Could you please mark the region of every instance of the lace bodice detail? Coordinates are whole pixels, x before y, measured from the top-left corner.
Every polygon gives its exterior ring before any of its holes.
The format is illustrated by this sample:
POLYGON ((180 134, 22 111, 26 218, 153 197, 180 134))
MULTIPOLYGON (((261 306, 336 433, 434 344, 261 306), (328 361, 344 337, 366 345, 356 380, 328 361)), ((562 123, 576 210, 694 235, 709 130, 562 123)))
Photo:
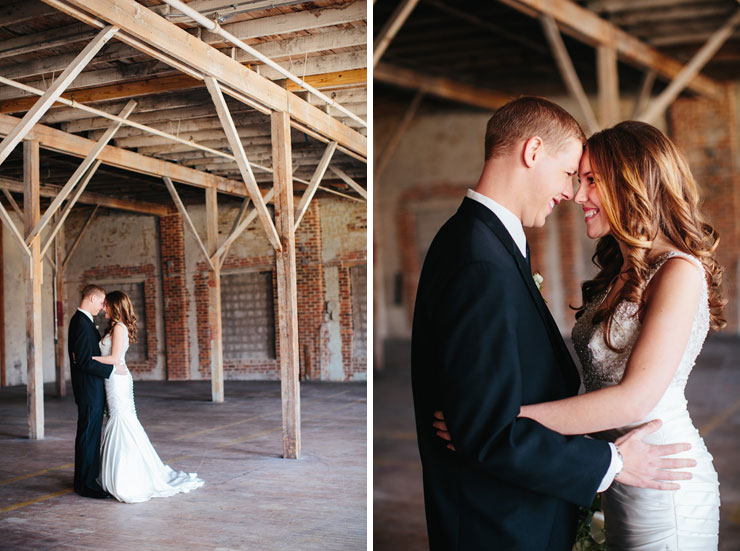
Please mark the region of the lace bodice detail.
MULTIPOLYGON (((592 320, 596 310, 606 297, 607 291, 588 305, 572 330, 572 340, 582 366, 584 387, 588 392, 619 383, 623 376, 627 363, 639 334, 641 323, 637 315, 638 307, 636 303, 622 302, 617 307, 611 328, 611 341, 622 352, 615 352, 608 347, 605 340, 606 320, 594 327, 592 320)), ((653 413, 670 403, 677 406, 685 403, 683 392, 689 375, 701 350, 709 329, 708 289, 705 283, 702 290, 701 299, 695 315, 689 339, 680 363, 667 392, 656 407, 653 413), (670 400, 671 396, 677 400, 670 400)), ((694 257, 678 251, 669 251, 658 258, 649 273, 645 286, 668 259, 678 256, 689 260, 694 264, 703 269, 700 261, 694 257)))
MULTIPOLYGON (((102 339, 99 344, 101 355, 106 356, 111 354, 112 342, 111 333, 107 333, 102 339)), ((123 326, 125 333, 124 343, 123 350, 121 356, 121 360, 124 365, 126 362, 125 357, 127 351, 129 347, 129 336, 127 327, 122 322, 117 322, 117 325, 123 326)))

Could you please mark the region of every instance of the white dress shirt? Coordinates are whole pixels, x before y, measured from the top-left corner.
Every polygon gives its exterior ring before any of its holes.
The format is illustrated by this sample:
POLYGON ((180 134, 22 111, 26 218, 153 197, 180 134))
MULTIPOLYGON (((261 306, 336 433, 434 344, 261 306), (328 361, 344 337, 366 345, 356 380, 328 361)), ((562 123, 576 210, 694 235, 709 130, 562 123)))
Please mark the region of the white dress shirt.
MULTIPOLYGON (((510 211, 489 197, 479 193, 469 188, 466 195, 467 197, 480 203, 485 206, 495 214, 505 227, 517 246, 523 256, 526 258, 526 236, 520 219, 510 211)), ((617 473, 623 469, 623 462, 617 452, 617 448, 613 443, 609 443, 612 455, 610 465, 599 486, 597 492, 603 492, 611 485, 617 473)))

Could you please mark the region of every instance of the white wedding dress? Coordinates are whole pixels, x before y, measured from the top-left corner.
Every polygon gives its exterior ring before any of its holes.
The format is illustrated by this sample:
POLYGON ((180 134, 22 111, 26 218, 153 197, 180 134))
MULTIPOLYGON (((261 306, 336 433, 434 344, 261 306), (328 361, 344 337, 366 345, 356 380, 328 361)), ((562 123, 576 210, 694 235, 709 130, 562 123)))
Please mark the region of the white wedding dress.
MULTIPOLYGON (((688 481, 680 481, 680 491, 668 491, 638 488, 615 483, 602 495, 608 551, 716 551, 718 546, 719 500, 719 485, 712 458, 688 413, 684 389, 709 328, 708 290, 704 285, 702 299, 695 315, 689 340, 677 370, 666 392, 648 416, 639 423, 593 435, 612 442, 636 426, 654 419, 662 419, 662 428, 644 439, 651 444, 691 443, 692 449, 675 456, 695 458, 698 466, 689 470, 694 477, 688 481)), ((572 338, 583 368, 584 385, 587 392, 617 384, 621 379, 641 327, 635 303, 624 302, 618 305, 611 330, 612 342, 617 348, 625 348, 620 354, 607 347, 604 338, 605 322, 594 327, 592 319, 596 309, 606 297, 606 293, 590 304, 573 327, 572 338)), ((694 257, 672 250, 658 258, 649 275, 648 281, 669 258, 682 256, 701 268, 701 263, 694 257)))
MULTIPOLYGON (((133 379, 128 371, 126 375, 112 374, 105 382, 106 397, 110 416, 105 426, 102 444, 100 477, 99 482, 102 488, 120 501, 128 503, 144 502, 153 497, 167 497, 182 492, 186 493, 203 485, 204 481, 194 473, 177 472, 162 462, 152 445, 136 414, 133 392, 133 379)), ((108 333, 100 343, 101 354, 105 356, 111 353, 111 337, 108 333)), ((129 347, 127 330, 124 324, 120 324, 126 331, 122 360, 125 365, 125 354, 129 347)))

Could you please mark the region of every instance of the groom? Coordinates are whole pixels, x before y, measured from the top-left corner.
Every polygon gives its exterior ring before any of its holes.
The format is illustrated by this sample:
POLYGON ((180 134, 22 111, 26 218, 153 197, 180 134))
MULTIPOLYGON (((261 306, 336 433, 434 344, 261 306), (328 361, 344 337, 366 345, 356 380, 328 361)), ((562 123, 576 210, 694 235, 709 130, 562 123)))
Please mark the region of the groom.
POLYGON ((684 474, 659 470, 661 456, 677 453, 686 446, 648 446, 640 440, 660 426, 658 420, 625 436, 618 446, 603 441, 560 435, 527 418, 517 418, 521 405, 556 400, 577 394, 580 379, 558 329, 534 283, 523 227, 541 227, 557 203, 573 197, 572 178, 577 172, 586 137, 576 121, 560 107, 542 98, 525 97, 512 101, 497 111, 488 123, 485 142, 485 164, 475 191, 470 190, 456 214, 441 228, 430 247, 422 269, 415 306, 412 341, 412 380, 430 548, 447 550, 570 551, 575 537, 577 505, 590 506, 597 491, 604 491, 615 478, 624 484, 656 488, 666 487, 658 481, 682 478, 684 474), (442 409, 456 452, 448 450, 432 427, 434 411, 442 409))
POLYGON ((105 498, 109 496, 97 483, 100 467, 100 452, 102 421, 105 398, 104 380, 111 376, 115 366, 100 363, 91 359, 95 355, 100 355, 99 342, 100 336, 94 324, 93 318, 103 308, 106 294, 102 288, 96 285, 88 285, 83 289, 80 305, 70 321, 68 333, 68 350, 71 368, 71 377, 75 399, 78 409, 78 417, 75 447, 74 489, 79 495, 94 498, 105 498))

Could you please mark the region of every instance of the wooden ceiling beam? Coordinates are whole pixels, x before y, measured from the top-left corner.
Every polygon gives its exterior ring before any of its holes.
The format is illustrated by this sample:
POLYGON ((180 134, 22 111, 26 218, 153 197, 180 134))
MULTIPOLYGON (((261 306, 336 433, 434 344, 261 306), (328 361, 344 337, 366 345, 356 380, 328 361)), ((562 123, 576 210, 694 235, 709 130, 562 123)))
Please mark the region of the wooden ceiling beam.
MULTIPOLYGON (((239 196, 245 196, 242 183, 236 181, 215 176, 125 150, 107 145, 100 154, 99 158, 103 163, 135 172, 159 177, 164 176, 170 176, 173 180, 202 188, 217 187, 221 192, 239 196)), ((94 141, 74 135, 37 123, 26 135, 25 139, 39 141, 42 147, 77 157, 85 157, 95 145, 94 141)), ((16 127, 20 119, 8 115, 0 114, 0 135, 7 135, 16 127)))
MULTIPOLYGON (((655 70, 658 75, 672 81, 683 69, 683 64, 665 55, 592 12, 569 0, 498 0, 501 2, 530 16, 549 15, 556 21, 563 32, 594 47, 599 45, 612 46, 616 49, 620 60, 639 67, 655 70)), ((711 97, 720 97, 723 88, 721 84, 701 75, 696 75, 688 82, 688 88, 694 92, 711 97)))
MULTIPOLYGON (((81 204, 97 205, 109 208, 128 211, 143 214, 159 216, 164 216, 171 213, 171 209, 165 205, 144 201, 112 197, 102 194, 86 191, 80 197, 77 202, 81 204)), ((24 185, 22 181, 2 176, 0 176, 0 188, 16 193, 22 194, 24 190, 24 185)), ((41 183, 40 194, 42 197, 53 198, 57 196, 61 190, 62 186, 41 183)))
POLYGON ((118 39, 168 63, 183 64, 188 70, 216 78, 224 88, 224 92, 230 95, 234 93, 244 94, 271 109, 290 113, 292 119, 314 129, 328 139, 332 139, 363 156, 367 156, 367 138, 269 80, 256 74, 234 60, 132 0, 111 0, 106 3, 91 3, 84 0, 42 0, 79 19, 97 26, 107 22, 114 22, 121 30, 118 39), (156 44, 157 50, 151 49, 150 44, 156 44))
POLYGON ((428 94, 490 110, 497 109, 512 99, 511 96, 496 91, 463 84, 446 78, 428 76, 412 70, 381 62, 374 68, 374 79, 386 83, 414 90, 422 91, 428 94))

